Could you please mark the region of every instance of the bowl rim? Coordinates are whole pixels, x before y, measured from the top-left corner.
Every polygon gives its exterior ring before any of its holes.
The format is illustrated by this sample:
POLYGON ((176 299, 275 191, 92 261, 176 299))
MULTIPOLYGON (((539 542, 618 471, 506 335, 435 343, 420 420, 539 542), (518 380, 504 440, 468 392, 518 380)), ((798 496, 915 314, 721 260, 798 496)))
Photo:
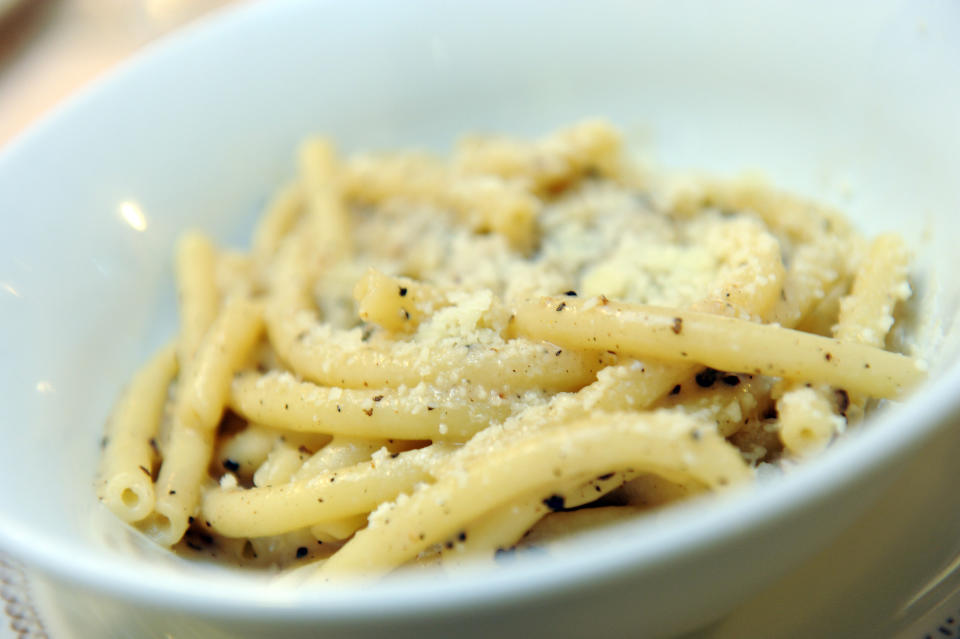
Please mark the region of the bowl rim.
MULTIPOLYGON (((628 522, 596 533, 611 538, 586 553, 574 555, 561 562, 522 562, 494 571, 445 580, 414 575, 372 586, 337 585, 298 590, 265 588, 263 575, 239 575, 234 572, 175 573, 118 556, 91 556, 76 552, 83 545, 67 546, 45 531, 34 531, 5 513, 0 513, 0 548, 64 583, 82 586, 112 598, 158 608, 172 608, 213 617, 283 621, 324 618, 329 621, 412 617, 422 614, 543 598, 636 571, 667 565, 688 554, 719 543, 729 543, 763 524, 796 517, 821 505, 833 491, 882 472, 884 467, 909 454, 950 422, 960 409, 960 363, 953 361, 938 378, 928 381, 904 403, 887 409, 873 419, 869 427, 852 433, 822 456, 781 477, 740 490, 729 496, 678 505, 658 517, 657 528, 668 527, 671 535, 660 534, 648 521, 628 522), (634 532, 632 541, 612 534, 628 527, 634 532)), ((273 13, 292 11, 297 0, 269 2, 246 2, 218 9, 173 33, 160 38, 74 94, 0 149, 0 172, 32 144, 43 144, 48 132, 89 109, 96 109, 101 95, 122 85, 145 67, 182 56, 197 42, 214 42, 273 13)))

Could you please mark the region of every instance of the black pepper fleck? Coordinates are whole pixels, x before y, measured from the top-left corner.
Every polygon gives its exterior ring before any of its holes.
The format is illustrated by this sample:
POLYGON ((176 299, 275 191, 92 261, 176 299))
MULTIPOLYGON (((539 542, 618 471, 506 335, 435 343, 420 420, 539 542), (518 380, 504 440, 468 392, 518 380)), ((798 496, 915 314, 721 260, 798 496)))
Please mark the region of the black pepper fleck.
POLYGON ((837 389, 835 392, 838 410, 841 415, 845 418, 850 403, 849 396, 846 390, 842 389, 837 389))
POLYGON ((832 354, 830 353, 826 353, 824 357, 826 361, 831 361, 832 359, 832 354))
POLYGON ((466 532, 464 531, 460 531, 457 537, 457 539, 461 542, 465 542, 467 537, 466 532))
POLYGON ((368 408, 370 409, 364 409, 363 412, 368 416, 372 416, 373 412, 373 408, 368 408))
POLYGON ((695 380, 698 385, 703 388, 710 388, 716 381, 718 372, 714 369, 710 368, 706 368, 695 376, 695 380))
POLYGON ((400 297, 404 297, 407 295, 408 289, 405 287, 399 287, 399 295, 400 297))
POLYGON ((297 548, 296 553, 296 557, 297 559, 301 559, 307 555, 308 551, 307 547, 302 546, 297 548))
POLYGON ((673 388, 670 393, 670 395, 676 395, 680 393, 682 389, 681 385, 677 383, 673 388))
POLYGON ((562 495, 554 494, 544 499, 543 502, 549 509, 555 512, 563 510, 565 503, 565 499, 562 495))
POLYGON ((577 296, 577 292, 573 290, 569 290, 565 292, 564 295, 572 297, 576 297, 577 296))
POLYGON ((384 397, 385 396, 381 394, 381 395, 374 396, 373 399, 374 402, 380 402, 384 397))
POLYGON ((615 473, 611 472, 598 476, 597 478, 598 480, 603 481, 607 480, 613 477, 615 473))
POLYGON ((740 378, 736 375, 727 375, 722 377, 721 381, 725 384, 729 386, 736 386, 741 382, 740 378))
POLYGON ((150 472, 145 466, 141 465, 140 464, 139 468, 142 472, 148 476, 152 476, 150 472))
POLYGON ((566 302, 562 302, 556 307, 555 311, 559 312, 563 311, 566 306, 566 302))
POLYGON ((223 465, 225 469, 231 472, 235 472, 239 470, 239 466, 238 462, 228 458, 223 461, 223 465))
POLYGON ((681 317, 674 317, 673 322, 671 329, 676 335, 682 333, 683 321, 681 317))

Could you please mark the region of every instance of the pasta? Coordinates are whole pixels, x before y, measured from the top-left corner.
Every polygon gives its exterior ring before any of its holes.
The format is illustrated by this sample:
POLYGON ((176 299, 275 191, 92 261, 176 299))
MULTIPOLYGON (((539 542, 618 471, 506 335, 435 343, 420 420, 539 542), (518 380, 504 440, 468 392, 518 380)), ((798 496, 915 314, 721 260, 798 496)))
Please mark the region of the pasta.
POLYGON ((130 387, 116 407, 103 442, 102 481, 98 491, 101 500, 124 521, 133 522, 142 519, 152 512, 156 500, 152 477, 156 444, 155 435, 162 417, 168 387, 177 371, 177 361, 173 346, 166 346, 134 378, 130 387))
POLYGON ((535 544, 608 522, 632 518, 680 499, 725 491, 750 481, 760 465, 789 470, 794 462, 822 451, 877 400, 897 401, 924 378, 922 362, 884 348, 898 306, 909 298, 909 255, 899 238, 887 234, 867 243, 839 213, 775 190, 756 178, 660 175, 630 165, 615 127, 590 119, 531 142, 480 135, 464 139, 449 162, 413 151, 340 157, 330 140, 311 138, 298 149, 296 178, 279 190, 254 230, 249 253, 225 250, 197 231, 186 232, 174 251, 181 322, 178 335, 135 376, 108 423, 97 489, 101 501, 121 519, 184 555, 263 567, 303 567, 291 574, 316 582, 358 574, 376 578, 404 566, 440 564, 449 569, 494 559, 521 543, 535 544))
POLYGON ((853 342, 826 338, 798 331, 713 314, 594 300, 581 301, 547 297, 535 302, 527 302, 518 307, 515 317, 515 331, 524 336, 536 335, 570 348, 602 348, 617 354, 652 357, 664 361, 694 361, 722 370, 750 373, 793 380, 822 380, 835 386, 884 398, 895 398, 922 378, 923 372, 917 364, 905 356, 853 342), (753 352, 744 352, 744 344, 749 344, 753 352))

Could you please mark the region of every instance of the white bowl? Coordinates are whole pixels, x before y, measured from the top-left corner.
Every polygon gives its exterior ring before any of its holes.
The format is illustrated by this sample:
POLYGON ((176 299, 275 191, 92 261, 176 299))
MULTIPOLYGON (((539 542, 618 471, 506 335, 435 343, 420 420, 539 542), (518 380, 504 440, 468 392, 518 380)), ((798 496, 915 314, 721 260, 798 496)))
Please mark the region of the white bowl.
POLYGON ((706 624, 808 556, 862 512, 923 440, 951 421, 960 401, 955 325, 960 289, 953 238, 960 232, 957 153, 960 143, 960 9, 956 3, 879 1, 870 3, 725 1, 481 3, 305 2, 281 1, 244 6, 181 32, 90 88, 0 154, 0 327, 0 545, 57 581, 77 636, 304 636, 447 635, 658 636, 706 624), (462 578, 404 577, 361 591, 353 587, 290 590, 257 577, 184 562, 144 546, 103 513, 91 490, 102 424, 124 380, 172 332, 175 316, 169 251, 179 230, 198 224, 225 242, 240 243, 270 189, 291 171, 291 151, 302 135, 326 131, 346 147, 446 146, 461 132, 478 129, 537 134, 585 115, 606 115, 653 149, 662 162, 724 171, 761 167, 786 187, 842 204, 866 231, 899 229, 918 250, 921 308, 932 372, 930 382, 902 407, 891 409, 804 469, 726 500, 680 506, 657 517, 597 532, 572 556, 528 562, 462 578), (146 229, 133 228, 121 214, 134 206, 145 214, 146 229))

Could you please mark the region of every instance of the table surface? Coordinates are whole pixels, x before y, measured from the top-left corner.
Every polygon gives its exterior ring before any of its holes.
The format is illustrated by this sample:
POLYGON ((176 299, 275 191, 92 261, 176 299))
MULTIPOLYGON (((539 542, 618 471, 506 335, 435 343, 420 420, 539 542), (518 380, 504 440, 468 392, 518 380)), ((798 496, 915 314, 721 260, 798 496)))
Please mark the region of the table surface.
POLYGON ((234 0, 0 0, 0 147, 59 102, 152 40, 234 0))

